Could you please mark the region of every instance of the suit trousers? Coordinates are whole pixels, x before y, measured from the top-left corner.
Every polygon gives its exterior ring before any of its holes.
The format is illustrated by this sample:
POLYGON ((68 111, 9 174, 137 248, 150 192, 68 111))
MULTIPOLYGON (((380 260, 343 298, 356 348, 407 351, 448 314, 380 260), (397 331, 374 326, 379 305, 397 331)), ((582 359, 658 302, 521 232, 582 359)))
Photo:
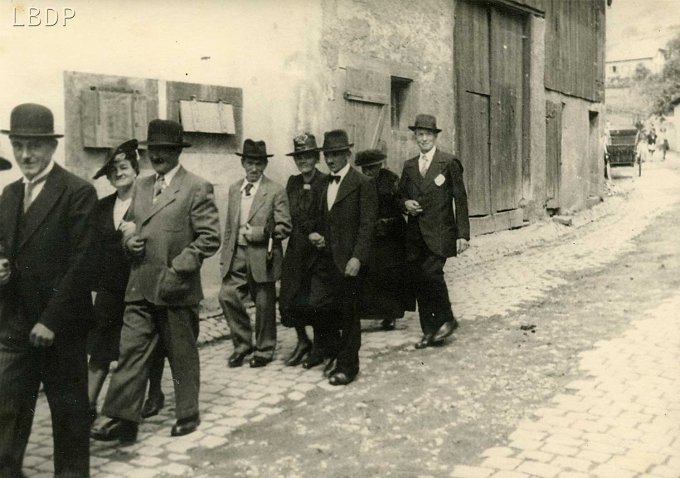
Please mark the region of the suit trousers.
POLYGON ((141 413, 151 366, 156 356, 157 347, 162 346, 166 352, 173 379, 176 404, 175 414, 178 421, 199 414, 200 362, 196 340, 198 336, 199 327, 198 306, 158 306, 147 301, 127 302, 121 334, 120 356, 117 368, 112 376, 103 408, 102 413, 109 417, 141 422, 141 413))
POLYGON ((219 299, 230 330, 235 352, 245 352, 252 349, 252 339, 253 331, 250 318, 245 307, 245 303, 249 296, 255 304, 255 355, 267 359, 273 358, 277 338, 275 308, 276 294, 274 282, 255 282, 251 274, 247 254, 247 246, 237 245, 232 261, 230 271, 223 280, 219 295, 219 299))
POLYGON ((86 328, 66 326, 69 330, 61 330, 56 333, 53 345, 47 348, 34 348, 27 344, 21 346, 0 344, 0 478, 14 478, 23 476, 21 470, 24 455, 31 430, 40 383, 42 382, 51 413, 54 450, 54 476, 61 478, 76 478, 89 477, 89 428, 87 386, 86 328))
MULTIPOLYGON (((336 298, 333 311, 330 315, 329 328, 323 327, 318 331, 322 333, 322 346, 326 347, 330 355, 337 357, 336 370, 353 377, 359 372, 359 352, 361 345, 361 322, 358 308, 363 274, 356 277, 345 277, 334 265, 330 277, 336 298)), ((317 331, 315 328, 315 340, 317 331)))
POLYGON ((418 228, 410 228, 407 237, 406 245, 407 249, 407 267, 413 282, 413 289, 415 293, 422 331, 424 335, 433 334, 445 323, 454 319, 447 286, 444 277, 443 268, 446 262, 447 258, 435 254, 427 247, 418 228))

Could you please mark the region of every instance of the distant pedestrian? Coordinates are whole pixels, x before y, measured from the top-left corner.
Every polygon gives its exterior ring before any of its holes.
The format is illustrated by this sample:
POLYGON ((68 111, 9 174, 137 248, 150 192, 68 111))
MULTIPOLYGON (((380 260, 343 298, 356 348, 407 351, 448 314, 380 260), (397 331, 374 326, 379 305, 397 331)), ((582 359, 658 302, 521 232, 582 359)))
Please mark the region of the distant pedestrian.
POLYGON ((415 310, 415 300, 407 276, 405 260, 405 236, 406 222, 403 216, 399 199, 399 176, 384 167, 386 156, 381 150, 366 150, 356 153, 355 164, 364 174, 373 179, 378 198, 378 215, 375 227, 375 236, 372 258, 366 266, 367 274, 363 284, 359 309, 362 319, 380 320, 381 326, 384 330, 394 330, 396 319, 403 317, 405 310, 415 310))
POLYGON ((279 298, 281 321, 284 326, 296 328, 297 343, 293 352, 285 361, 286 365, 293 366, 301 363, 307 368, 317 354, 313 349, 312 342, 306 333, 305 326, 310 325, 315 329, 319 321, 326 320, 326 307, 331 303, 330 296, 318 279, 323 263, 319 252, 309 240, 308 236, 312 232, 321 202, 321 197, 327 183, 327 175, 317 169, 320 155, 314 134, 304 133, 293 138, 294 151, 287 155, 292 157, 301 174, 290 176, 286 186, 292 222, 292 230, 283 260, 279 298), (311 362, 306 362, 311 353, 311 362))
POLYGON ((218 250, 220 243, 219 221, 212 184, 184 169, 179 163, 183 148, 191 146, 183 140, 183 127, 175 121, 155 119, 149 123, 146 143, 151 164, 156 174, 136 180, 128 219, 136 224, 134 233, 126 236, 125 246, 132 259, 130 276, 125 295, 126 305, 118 366, 111 379, 102 413, 112 419, 103 426, 91 432, 94 439, 105 441, 118 440, 122 445, 136 442, 151 362, 158 346, 162 343, 171 367, 176 401, 175 414, 177 419, 170 432, 171 436, 182 436, 194 432, 200 424, 199 406, 200 366, 197 343, 199 328, 198 306, 203 296, 200 272, 203 261, 218 250))
POLYGON ((222 284, 218 296, 231 333, 234 350, 228 360, 228 367, 240 367, 247 356, 254 353, 248 364, 254 368, 266 366, 273 359, 277 338, 275 311, 276 299, 275 282, 280 278, 283 253, 281 243, 291 232, 291 222, 288 199, 284 188, 264 175, 270 156, 267 151, 265 142, 246 139, 241 153, 236 153, 240 158, 246 176, 230 186, 223 246, 221 254, 221 266, 222 284), (245 303, 249 297, 255 304, 255 328, 254 333, 245 303))
POLYGON ((1 131, 8 134, 15 158, 23 177, 5 187, 0 198, 0 248, 4 250, 4 259, 0 263, 0 477, 21 477, 23 460, 33 421, 40 384, 42 383, 50 407, 54 447, 54 476, 59 477, 89 477, 89 435, 86 338, 93 314, 91 295, 94 255, 94 231, 91 222, 97 196, 93 185, 66 171, 52 160, 62 135, 54 132, 52 112, 44 106, 36 104, 22 104, 11 110, 10 129, 1 131))
POLYGON ((670 148, 669 143, 667 137, 667 132, 665 127, 662 127, 660 130, 659 140, 660 144, 660 149, 662 152, 662 161, 665 161, 667 152, 670 148))
POLYGON ((657 136, 655 128, 652 126, 650 130, 647 134, 646 138, 648 153, 649 160, 652 161, 656 150, 657 136))
POLYGON ((427 114, 418 114, 414 125, 409 127, 414 133, 416 142, 420 150, 420 155, 405 161, 399 187, 403 209, 408 215, 406 234, 406 251, 407 263, 415 292, 423 337, 415 346, 421 348, 430 346, 449 337, 459 325, 453 313, 443 270, 447 258, 457 255, 467 249, 470 236, 467 197, 463 179, 463 167, 455 156, 439 150, 435 144, 440 130, 437 126, 435 117, 427 114), (455 202, 455 212, 452 206, 455 202))

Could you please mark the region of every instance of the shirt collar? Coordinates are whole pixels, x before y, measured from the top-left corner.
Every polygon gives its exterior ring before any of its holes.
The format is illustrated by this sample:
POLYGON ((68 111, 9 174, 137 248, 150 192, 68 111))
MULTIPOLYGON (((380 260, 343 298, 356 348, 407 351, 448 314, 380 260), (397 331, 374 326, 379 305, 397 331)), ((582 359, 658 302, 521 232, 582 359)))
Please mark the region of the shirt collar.
MULTIPOLYGON (((253 184, 253 188, 252 188, 250 193, 254 195, 257 190, 258 189, 264 175, 263 175, 255 182, 250 184, 253 184)), ((240 189, 241 192, 243 192, 249 182, 245 179, 244 179, 240 189)))
POLYGON ((350 169, 351 165, 350 167, 349 161, 343 168, 336 173, 331 173, 331 175, 336 176, 340 176, 340 183, 348 173, 350 169))
POLYGON ((49 164, 40 173, 33 178, 34 179, 29 180, 24 176, 22 180, 24 184, 34 183, 38 181, 49 174, 52 170, 54 167, 54 161, 50 160, 49 164))
POLYGON ((434 146, 426 153, 420 153, 420 157, 424 156, 428 159, 427 160, 429 164, 431 162, 436 151, 436 146, 434 146))
MULTIPOLYGON (((179 162, 176 166, 166 173, 164 175, 164 181, 167 187, 170 185, 172 180, 178 171, 180 167, 180 166, 179 162)), ((157 172, 156 177, 157 179, 159 175, 157 172)))

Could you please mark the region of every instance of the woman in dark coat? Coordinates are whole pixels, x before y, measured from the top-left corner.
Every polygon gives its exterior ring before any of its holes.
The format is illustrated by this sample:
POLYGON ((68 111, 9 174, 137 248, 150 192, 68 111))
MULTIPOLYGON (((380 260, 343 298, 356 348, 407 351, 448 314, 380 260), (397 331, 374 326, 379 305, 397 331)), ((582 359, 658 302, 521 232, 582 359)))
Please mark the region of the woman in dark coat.
POLYGON ((306 133, 293 138, 294 151, 287 156, 292 156, 301 174, 290 177, 286 187, 289 201, 293 227, 288 243, 282 266, 281 284, 279 303, 282 325, 289 327, 295 327, 298 341, 293 353, 286 360, 286 365, 295 366, 302 362, 312 349, 312 343, 305 330, 305 325, 313 325, 319 314, 319 310, 310 304, 320 305, 324 303, 323 292, 314 281, 313 271, 320 266, 319 253, 307 238, 311 232, 328 177, 316 168, 320 156, 314 135, 306 133))
POLYGON ((96 403, 111 362, 118 360, 120 337, 125 306, 124 298, 130 270, 130 266, 122 246, 122 238, 130 224, 123 220, 131 201, 132 187, 139 172, 137 157, 137 140, 133 139, 124 143, 110 151, 104 164, 95 175, 94 180, 105 175, 116 192, 99 200, 94 213, 94 221, 100 246, 98 266, 97 294, 94 302, 95 324, 88 335, 88 352, 90 356, 88 368, 88 395, 90 403, 90 412, 92 423, 96 417, 96 403))
POLYGON ((372 259, 367 266, 367 276, 365 280, 360 303, 362 319, 381 320, 381 327, 386 330, 394 329, 396 319, 403 317, 405 310, 414 310, 415 302, 405 279, 407 272, 405 268, 404 232, 406 225, 398 200, 398 175, 383 167, 386 155, 378 150, 367 150, 356 153, 355 164, 368 176, 373 178, 378 194, 379 208, 372 259))

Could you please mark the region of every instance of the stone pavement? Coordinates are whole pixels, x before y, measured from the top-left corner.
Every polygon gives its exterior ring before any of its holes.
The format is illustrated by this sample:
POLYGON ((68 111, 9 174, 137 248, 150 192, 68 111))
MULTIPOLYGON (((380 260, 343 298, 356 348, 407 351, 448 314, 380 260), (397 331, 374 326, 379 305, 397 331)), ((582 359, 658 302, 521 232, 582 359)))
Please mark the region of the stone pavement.
MULTIPOLYGON (((464 328, 467 321, 494 316, 502 317, 541 297, 564 283, 563 273, 602 268, 633 248, 633 239, 658 216, 680 200, 677 190, 678 174, 665 168, 647 169, 643 178, 631 179, 636 187, 627 200, 607 202, 578 216, 574 228, 545 224, 474 239, 470 253, 447 263, 446 278, 452 286, 454 309, 464 328)), ((603 472, 602 476, 626 476, 604 473, 617 467, 624 468, 653 459, 654 464, 678 469, 676 456, 638 447, 632 459, 623 454, 641 434, 661 436, 665 416, 655 417, 652 412, 662 398, 675 399, 674 409, 667 410, 677 425, 678 393, 662 395, 663 390, 678 390, 678 384, 668 382, 674 371, 677 377, 677 357, 658 357, 659 376, 640 375, 644 368, 605 369, 606 375, 597 382, 602 366, 591 367, 600 360, 608 367, 607 354, 623 350, 629 355, 635 351, 616 342, 613 346, 601 346, 588 361, 594 380, 581 383, 580 394, 594 393, 590 398, 599 405, 583 410, 578 397, 560 396, 555 407, 546 409, 536 423, 522 425, 507 448, 489 451, 485 461, 454 469, 459 476, 555 476, 564 469, 582 472, 586 461, 590 459, 588 474, 595 469, 603 472), (606 399, 619 389, 616 380, 651 380, 659 393, 656 397, 640 397, 639 406, 615 416, 620 425, 588 425, 612 420, 606 399), (574 422, 584 427, 578 437, 565 432, 574 422), (615 444, 597 445, 606 438, 605 431, 619 438, 615 444), (514 462, 516 470, 503 474, 514 462), (569 447, 576 451, 574 456, 565 453, 569 447), (596 456, 605 461, 594 461, 596 456)), ((211 336, 201 339, 205 344, 201 349, 202 377, 201 403, 202 425, 196 433, 180 438, 171 438, 168 433, 174 421, 171 381, 167 375, 164 386, 168 403, 160 415, 146 421, 140 428, 139 443, 123 449, 109 443, 92 442, 91 468, 94 477, 142 477, 195 474, 188 464, 188 450, 199 447, 214 448, 226 445, 232 432, 253 423, 267 420, 315 393, 337 393, 338 389, 327 384, 318 369, 307 370, 283 366, 282 360, 295 345, 294 331, 280 328, 277 359, 264 369, 227 369, 226 360, 232 349, 230 342, 213 340, 226 330, 223 323, 212 320, 211 336)), ((386 351, 408 347, 419 338, 419 325, 412 313, 392 332, 384 333, 367 324, 361 352, 362 373, 352 387, 358 387, 371 375, 373 357, 386 351)), ((28 476, 52 476, 50 419, 45 400, 40 397, 24 469, 28 476)), ((659 335, 645 336, 649 342, 670 335, 668 331, 659 335)), ((644 353, 648 348, 639 351, 647 363, 656 357, 644 353)), ((677 430, 667 426, 671 439, 680 435, 677 430)), ((663 446, 680 448, 680 440, 663 446)))
POLYGON ((579 372, 585 378, 566 384, 566 393, 554 396, 552 405, 533 411, 540 419, 523 421, 510 436, 507 446, 490 448, 484 451, 476 464, 456 466, 450 476, 456 478, 526 478, 534 476, 549 478, 631 478, 639 476, 674 478, 680 477, 680 313, 680 292, 640 319, 633 321, 629 330, 616 339, 598 342, 594 349, 581 354, 579 372))

